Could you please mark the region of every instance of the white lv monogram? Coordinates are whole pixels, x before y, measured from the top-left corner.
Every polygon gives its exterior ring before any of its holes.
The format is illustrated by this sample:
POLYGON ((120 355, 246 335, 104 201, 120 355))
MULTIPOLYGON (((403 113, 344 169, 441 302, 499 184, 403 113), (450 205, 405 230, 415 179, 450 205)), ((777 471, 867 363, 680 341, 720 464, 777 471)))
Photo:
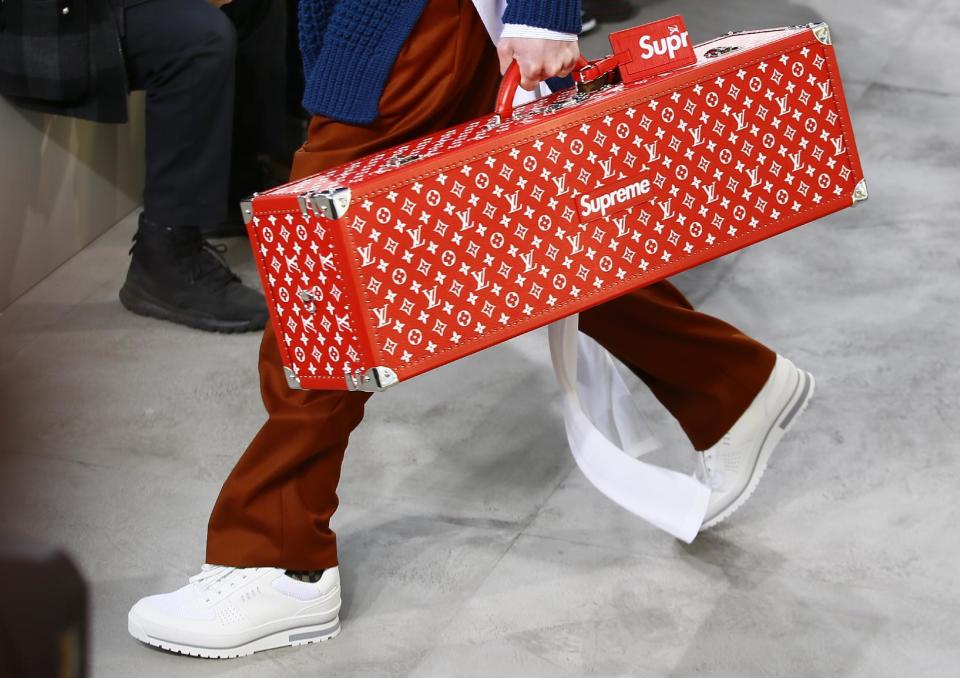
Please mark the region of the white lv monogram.
POLYGON ((525 272, 529 272, 535 269, 536 265, 534 262, 534 252, 532 249, 529 253, 520 255, 521 260, 524 262, 525 268, 525 272))
POLYGON ((615 174, 612 168, 612 158, 607 158, 609 159, 599 161, 603 170, 603 178, 606 179, 611 177, 615 174))
POLYGON ((705 185, 702 187, 707 196, 706 204, 710 204, 717 201, 716 188, 716 183, 714 183, 709 185, 705 185))
POLYGON ((843 139, 842 137, 831 137, 831 143, 833 144, 835 151, 834 156, 837 156, 843 154, 845 150, 843 139))
POLYGON ((377 308, 376 307, 372 309, 377 321, 377 328, 381 328, 390 324, 390 320, 388 314, 388 306, 384 304, 384 306, 377 308))
POLYGON ((787 105, 788 99, 786 95, 782 97, 777 97, 776 100, 780 108, 779 116, 783 116, 790 112, 791 108, 787 105))
POLYGON ((365 245, 366 247, 356 248, 361 257, 361 267, 366 267, 374 263, 374 258, 372 255, 372 243, 365 245))
POLYGON ((438 296, 438 287, 435 285, 432 289, 424 290, 423 293, 427 300, 428 304, 427 308, 430 309, 434 308, 439 305, 438 296))
POLYGON ((614 217, 613 220, 618 232, 617 237, 622 237, 626 235, 630 231, 626 224, 627 219, 626 215, 618 217, 614 217))
POLYGON ((801 159, 802 155, 801 150, 789 155, 793 165, 793 171, 798 171, 802 169, 804 164, 801 159))
POLYGON ((471 219, 471 208, 466 209, 457 213, 459 219, 461 223, 461 231, 472 229, 474 225, 471 219))
POLYGON ((562 174, 556 177, 552 177, 552 180, 555 185, 557 189, 557 195, 563 195, 569 192, 569 190, 566 185, 566 174, 562 174))
POLYGON ((662 211, 664 220, 672 218, 675 214, 672 209, 672 198, 659 202, 659 206, 662 211))
POLYGON ((470 274, 476 282, 477 286, 476 290, 482 290, 488 287, 489 283, 485 279, 486 269, 482 269, 478 271, 472 271, 470 274))
POLYGON ((696 147, 704 143, 702 135, 702 125, 695 128, 688 129, 693 139, 692 146, 696 147))
POLYGON ((658 141, 651 142, 653 143, 644 144, 644 148, 648 153, 650 162, 656 161, 662 157, 658 154, 657 149, 658 141))
POLYGON ((411 238, 412 242, 411 249, 416 249, 420 247, 424 244, 422 237, 422 226, 417 225, 419 226, 415 229, 407 229, 407 233, 411 238))

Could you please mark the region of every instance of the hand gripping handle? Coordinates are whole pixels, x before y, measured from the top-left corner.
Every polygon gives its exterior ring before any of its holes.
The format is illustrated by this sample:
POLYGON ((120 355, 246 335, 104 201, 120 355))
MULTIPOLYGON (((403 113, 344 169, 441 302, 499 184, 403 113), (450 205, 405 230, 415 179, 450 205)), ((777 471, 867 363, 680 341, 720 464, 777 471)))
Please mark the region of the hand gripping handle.
MULTIPOLYGON (((514 60, 508 68, 502 80, 497 97, 496 112, 501 122, 511 119, 513 112, 513 101, 521 82, 521 75, 518 63, 514 60)), ((590 63, 580 54, 574 72, 576 73, 581 69, 587 67, 590 63)))

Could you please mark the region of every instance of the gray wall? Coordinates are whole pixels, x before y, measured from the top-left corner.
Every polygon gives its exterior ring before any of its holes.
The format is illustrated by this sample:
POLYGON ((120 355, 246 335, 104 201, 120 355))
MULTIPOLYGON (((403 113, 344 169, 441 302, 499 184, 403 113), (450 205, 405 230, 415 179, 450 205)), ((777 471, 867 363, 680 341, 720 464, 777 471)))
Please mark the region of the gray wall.
POLYGON ((105 125, 20 110, 0 97, 0 311, 139 205, 141 201, 143 178, 143 98, 136 93, 131 99, 131 122, 125 125, 105 125))

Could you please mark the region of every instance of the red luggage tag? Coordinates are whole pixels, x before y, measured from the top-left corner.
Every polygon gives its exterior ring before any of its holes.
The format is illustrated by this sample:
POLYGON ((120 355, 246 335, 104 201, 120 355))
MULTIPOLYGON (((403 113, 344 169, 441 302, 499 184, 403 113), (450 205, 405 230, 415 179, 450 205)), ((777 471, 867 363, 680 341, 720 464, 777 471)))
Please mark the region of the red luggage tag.
POLYGON ((696 63, 697 59, 684 22, 680 15, 672 17, 610 34, 609 39, 618 64, 621 77, 624 82, 630 82, 651 77, 659 74, 696 63))

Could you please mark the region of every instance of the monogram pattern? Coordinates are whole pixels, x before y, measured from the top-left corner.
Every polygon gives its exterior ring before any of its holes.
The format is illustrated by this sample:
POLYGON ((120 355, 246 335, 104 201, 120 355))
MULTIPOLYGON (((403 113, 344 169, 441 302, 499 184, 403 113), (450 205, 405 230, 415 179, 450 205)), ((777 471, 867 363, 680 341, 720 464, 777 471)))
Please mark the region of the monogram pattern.
MULTIPOLYGON (((861 173, 831 62, 832 52, 814 40, 786 51, 757 48, 754 60, 671 89, 671 75, 654 98, 629 96, 636 84, 614 86, 583 99, 568 91, 536 103, 500 127, 481 119, 283 188, 291 195, 332 186, 350 186, 355 196, 346 215, 336 222, 292 210, 256 214, 253 224, 262 272, 274 303, 275 323, 292 368, 307 386, 345 388, 343 375, 386 364, 403 379, 786 229, 850 203, 861 173), (407 156, 440 157, 540 122, 548 115, 557 119, 553 129, 440 168, 364 195, 364 182, 398 170, 391 159, 407 156)), ((755 34, 742 39, 763 45, 755 34)))

